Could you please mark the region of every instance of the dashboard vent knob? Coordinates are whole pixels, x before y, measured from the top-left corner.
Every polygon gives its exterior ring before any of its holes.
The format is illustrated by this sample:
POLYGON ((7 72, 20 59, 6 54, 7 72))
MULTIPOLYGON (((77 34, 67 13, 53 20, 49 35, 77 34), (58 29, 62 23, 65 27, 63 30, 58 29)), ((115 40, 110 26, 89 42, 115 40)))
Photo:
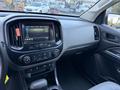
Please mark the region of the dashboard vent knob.
POLYGON ((94 26, 94 34, 95 40, 99 40, 100 39, 100 35, 99 28, 96 26, 94 26))
POLYGON ((11 23, 13 24, 9 25, 9 40, 11 47, 16 48, 14 49, 18 49, 22 48, 23 44, 22 35, 22 25, 20 23, 14 24, 16 23, 11 23))

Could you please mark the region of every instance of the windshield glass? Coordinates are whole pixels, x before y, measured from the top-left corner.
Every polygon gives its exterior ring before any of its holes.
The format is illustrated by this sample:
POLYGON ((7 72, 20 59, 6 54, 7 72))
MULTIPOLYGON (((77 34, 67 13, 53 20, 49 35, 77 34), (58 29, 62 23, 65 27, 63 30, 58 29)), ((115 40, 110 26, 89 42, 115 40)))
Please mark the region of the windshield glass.
POLYGON ((18 11, 29 12, 44 13, 55 14, 70 15, 76 15, 74 16, 78 15, 77 16, 87 11, 88 10, 98 2, 100 0, 0 0, 0 10, 11 11, 18 11))

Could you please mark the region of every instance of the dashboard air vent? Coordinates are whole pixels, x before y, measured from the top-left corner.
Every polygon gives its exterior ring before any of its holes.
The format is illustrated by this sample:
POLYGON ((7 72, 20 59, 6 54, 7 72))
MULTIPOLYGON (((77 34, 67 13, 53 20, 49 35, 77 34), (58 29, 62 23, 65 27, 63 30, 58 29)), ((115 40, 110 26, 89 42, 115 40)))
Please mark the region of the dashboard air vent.
POLYGON ((100 39, 100 35, 99 28, 96 26, 94 26, 94 32, 95 40, 99 40, 100 39))
POLYGON ((22 36, 22 25, 19 23, 11 23, 13 24, 9 25, 9 39, 11 47, 19 49, 20 47, 21 49, 23 45, 22 36))

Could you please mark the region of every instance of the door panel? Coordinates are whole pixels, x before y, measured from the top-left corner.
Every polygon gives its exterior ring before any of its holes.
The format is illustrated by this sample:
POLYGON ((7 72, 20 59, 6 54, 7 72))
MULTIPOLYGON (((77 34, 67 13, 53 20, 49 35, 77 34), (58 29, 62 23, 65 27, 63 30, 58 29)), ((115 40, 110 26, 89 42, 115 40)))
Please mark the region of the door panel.
POLYGON ((102 50, 107 49, 113 47, 119 47, 120 45, 120 31, 112 28, 106 25, 102 25, 100 26, 101 32, 101 42, 99 47, 100 48, 98 49, 104 51, 102 50))
POLYGON ((106 80, 110 80, 115 82, 120 83, 120 30, 117 30, 110 27, 106 25, 102 25, 100 26, 101 32, 101 41, 99 45, 98 52, 98 54, 101 59, 100 59, 102 64, 103 64, 101 68, 98 64, 97 71, 99 71, 99 76, 105 79, 106 80))

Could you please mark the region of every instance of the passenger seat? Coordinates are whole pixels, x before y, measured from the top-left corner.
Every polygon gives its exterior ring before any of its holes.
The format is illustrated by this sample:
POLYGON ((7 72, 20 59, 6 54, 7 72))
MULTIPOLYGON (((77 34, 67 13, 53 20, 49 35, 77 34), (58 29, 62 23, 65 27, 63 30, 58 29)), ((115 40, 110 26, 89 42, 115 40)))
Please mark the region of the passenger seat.
POLYGON ((113 82, 109 81, 105 82, 104 82, 97 85, 89 89, 90 90, 120 90, 120 85, 117 84, 113 82))

